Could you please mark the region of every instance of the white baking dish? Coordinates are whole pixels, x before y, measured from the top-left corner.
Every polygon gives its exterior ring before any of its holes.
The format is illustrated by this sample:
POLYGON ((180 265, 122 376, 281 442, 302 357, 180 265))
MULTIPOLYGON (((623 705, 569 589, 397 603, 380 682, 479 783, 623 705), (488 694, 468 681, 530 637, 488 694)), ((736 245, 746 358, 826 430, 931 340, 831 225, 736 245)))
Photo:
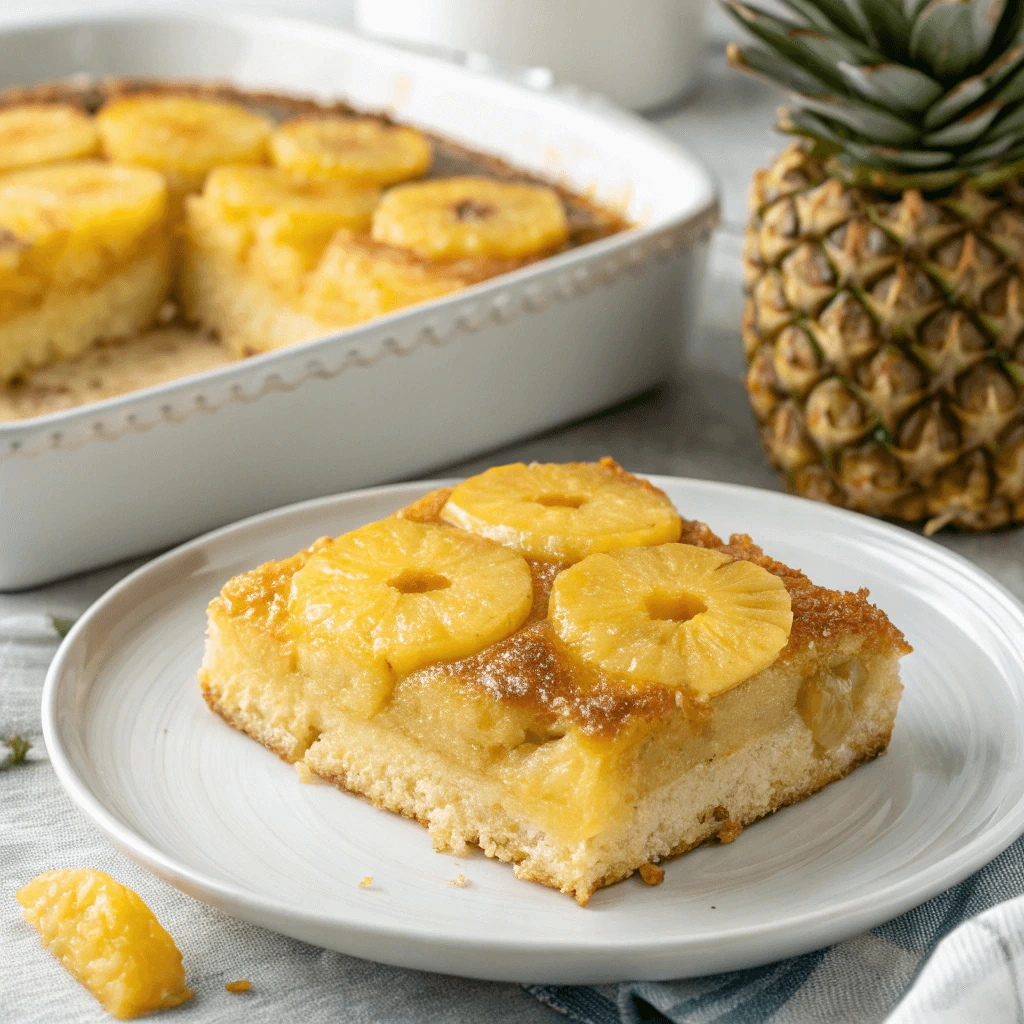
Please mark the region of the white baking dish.
POLYGON ((576 91, 554 88, 544 76, 520 76, 402 50, 330 28, 283 19, 232 15, 161 15, 40 20, 0 30, 0 87, 80 74, 215 79, 330 99, 343 97, 488 152, 624 209, 641 226, 441 299, 329 337, 87 407, 0 426, 0 589, 23 587, 165 546, 234 519, 291 501, 415 474, 597 410, 649 388, 664 376, 694 318, 706 238, 717 217, 713 185, 696 162, 642 121, 576 91))

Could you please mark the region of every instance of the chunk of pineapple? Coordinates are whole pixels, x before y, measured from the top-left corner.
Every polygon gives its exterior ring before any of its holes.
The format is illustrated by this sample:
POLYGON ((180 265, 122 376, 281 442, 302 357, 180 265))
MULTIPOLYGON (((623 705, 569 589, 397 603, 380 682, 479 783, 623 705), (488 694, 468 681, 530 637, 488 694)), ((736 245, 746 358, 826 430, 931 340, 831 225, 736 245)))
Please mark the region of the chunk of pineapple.
POLYGON ((55 870, 38 876, 15 893, 26 920, 39 930, 42 943, 115 1018, 130 1019, 155 1010, 178 1006, 192 997, 193 992, 186 987, 181 955, 174 942, 139 896, 104 873, 88 869, 55 870))
POLYGON ((549 607, 549 620, 559 637, 578 657, 608 674, 637 683, 684 687, 708 697, 718 695, 771 665, 787 642, 792 624, 790 597, 782 579, 750 561, 734 560, 722 552, 683 544, 666 544, 655 547, 636 547, 592 555, 562 573, 554 580, 549 607))

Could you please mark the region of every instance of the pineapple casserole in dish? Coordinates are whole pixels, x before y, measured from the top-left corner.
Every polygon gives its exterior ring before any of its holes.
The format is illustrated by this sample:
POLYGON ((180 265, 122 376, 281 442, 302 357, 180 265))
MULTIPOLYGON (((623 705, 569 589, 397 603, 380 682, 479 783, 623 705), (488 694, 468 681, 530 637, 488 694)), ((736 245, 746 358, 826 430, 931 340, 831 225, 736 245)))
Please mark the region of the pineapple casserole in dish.
POLYGON ((45 414, 209 369, 243 357, 310 340, 461 289, 624 228, 621 217, 499 162, 385 118, 283 96, 209 87, 115 80, 98 86, 49 85, 7 93, 0 103, 0 421, 45 414))
POLYGON ((470 843, 515 866, 516 875, 552 886, 586 904, 595 891, 643 869, 644 879, 659 880, 655 862, 714 839, 730 843, 746 825, 818 790, 886 750, 902 693, 897 663, 911 648, 865 592, 841 593, 816 586, 799 571, 773 560, 743 534, 723 542, 704 523, 682 519, 664 493, 605 458, 599 464, 509 464, 432 493, 392 516, 233 578, 209 605, 207 646, 198 681, 210 709, 287 761, 428 827, 436 849, 462 851, 470 843))

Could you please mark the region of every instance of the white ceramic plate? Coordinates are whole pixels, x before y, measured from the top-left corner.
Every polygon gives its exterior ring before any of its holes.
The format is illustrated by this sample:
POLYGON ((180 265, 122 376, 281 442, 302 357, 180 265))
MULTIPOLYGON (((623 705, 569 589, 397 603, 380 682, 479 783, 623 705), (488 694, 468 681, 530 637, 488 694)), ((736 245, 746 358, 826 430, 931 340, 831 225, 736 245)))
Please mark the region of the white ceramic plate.
POLYGON ((1024 687, 1024 608, 995 582, 966 561, 906 531, 819 504, 743 487, 654 477, 687 516, 707 520, 717 532, 748 531, 774 555, 804 569, 817 583, 844 588, 866 586, 917 649, 902 663, 906 688, 889 754, 814 797, 746 830, 733 845, 703 848, 670 863, 662 886, 650 889, 634 879, 598 892, 585 910, 555 891, 515 879, 509 867, 476 855, 459 860, 433 852, 425 829, 328 786, 300 786, 293 769, 207 711, 194 678, 202 653, 205 606, 227 578, 268 558, 287 556, 324 533, 338 533, 390 513, 435 485, 405 484, 323 499, 268 513, 197 539, 140 569, 98 601, 73 630, 53 662, 44 691, 43 721, 47 746, 61 781, 77 805, 126 853, 180 889, 240 917, 324 947, 399 965, 499 980, 570 983, 693 975, 751 966, 835 942, 879 924, 964 878, 1003 850, 1024 828, 1024 772, 1020 769, 1024 687), (464 889, 448 885, 461 871, 471 883, 464 889))

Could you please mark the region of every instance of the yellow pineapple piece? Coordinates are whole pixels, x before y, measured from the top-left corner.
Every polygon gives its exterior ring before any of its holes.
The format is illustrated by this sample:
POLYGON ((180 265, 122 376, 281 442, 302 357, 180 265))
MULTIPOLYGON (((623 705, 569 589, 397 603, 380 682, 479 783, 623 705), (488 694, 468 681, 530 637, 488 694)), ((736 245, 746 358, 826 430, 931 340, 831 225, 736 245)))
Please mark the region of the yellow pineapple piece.
POLYGON ((269 119, 238 104, 195 97, 144 94, 113 100, 101 109, 96 119, 105 152, 111 160, 154 168, 165 174, 175 194, 199 190, 208 171, 221 164, 257 164, 265 162, 272 123, 269 119))
POLYGON ((404 185, 388 191, 373 216, 373 237, 378 241, 408 249, 428 259, 456 259, 466 257, 523 258, 554 250, 566 243, 568 235, 568 223, 562 201, 552 189, 539 186, 503 182, 484 177, 461 176, 404 185))
MULTIPOLYGON (((154 234, 163 222, 166 205, 166 187, 162 176, 153 171, 84 160, 17 171, 0 178, 0 323, 41 301, 49 290, 66 290, 100 282, 125 265, 154 234)), ((22 369, 20 358, 7 346, 0 356, 0 379, 22 369)), ((69 356, 86 345, 78 345, 74 351, 53 340, 69 356)), ((31 330, 23 329, 27 346, 32 347, 31 330)), ((158 265, 155 271, 157 278, 162 272, 158 265)))
POLYGON ((578 657, 609 675, 636 683, 683 687, 707 697, 718 695, 771 665, 787 642, 792 624, 790 597, 782 579, 754 563, 735 559, 720 551, 672 542, 654 547, 635 547, 592 555, 560 574, 554 582, 549 607, 549 620, 557 635, 578 657))
POLYGON ((26 920, 39 930, 42 944, 115 1018, 130 1019, 155 1010, 179 1006, 194 995, 185 985, 185 973, 181 955, 174 942, 139 896, 104 873, 87 869, 54 870, 38 876, 15 893, 26 920))
POLYGON ((250 258, 253 270, 266 280, 285 287, 298 288, 300 276, 315 265, 333 235, 342 228, 365 232, 381 194, 375 186, 356 186, 338 180, 299 180, 274 167, 229 166, 216 169, 209 174, 201 200, 191 199, 188 214, 193 233, 206 231, 215 244, 241 256, 251 243, 250 258))
POLYGON ((628 476, 617 467, 586 463, 552 464, 518 463, 492 468, 457 485, 441 513, 442 520, 519 551, 531 559, 565 563, 576 562, 593 553, 642 545, 655 545, 678 540, 682 522, 666 495, 628 476))
POLYGON ((217 168, 209 174, 203 196, 234 216, 265 217, 283 212, 307 222, 318 230, 331 233, 341 227, 359 231, 369 229, 373 212, 380 199, 380 190, 372 185, 353 185, 347 181, 298 179, 277 168, 237 165, 217 168))
POLYGON ((162 175, 146 169, 121 166, 94 160, 84 160, 14 172, 0 179, 0 228, 20 243, 3 247, 8 251, 19 248, 23 255, 34 249, 59 250, 63 269, 74 279, 88 279, 87 267, 71 265, 76 257, 84 262, 101 258, 116 262, 128 255, 141 237, 162 222, 166 209, 166 186, 162 175))
POLYGON ((524 621, 532 606, 533 592, 530 568, 519 554, 445 525, 418 523, 394 517, 349 532, 315 553, 292 578, 288 616, 305 654, 315 659, 325 655, 336 669, 332 676, 346 680, 360 691, 359 703, 369 711, 388 693, 392 681, 434 661, 466 657, 507 636, 524 621))
POLYGON ((270 148, 274 163, 294 175, 306 178, 324 178, 343 179, 355 183, 388 186, 420 176, 428 170, 432 157, 430 142, 421 133, 411 128, 391 125, 369 118, 326 116, 296 118, 277 128, 271 139, 270 148))
POLYGON ((381 245, 347 231, 340 231, 331 241, 309 279, 302 308, 323 322, 344 325, 360 323, 381 315, 460 290, 473 281, 472 267, 466 274, 461 267, 435 264, 393 247, 381 245))
POLYGON ((0 111, 0 173, 67 160, 79 159, 95 155, 99 149, 99 137, 93 118, 77 108, 66 104, 26 104, 11 107, 0 111))

